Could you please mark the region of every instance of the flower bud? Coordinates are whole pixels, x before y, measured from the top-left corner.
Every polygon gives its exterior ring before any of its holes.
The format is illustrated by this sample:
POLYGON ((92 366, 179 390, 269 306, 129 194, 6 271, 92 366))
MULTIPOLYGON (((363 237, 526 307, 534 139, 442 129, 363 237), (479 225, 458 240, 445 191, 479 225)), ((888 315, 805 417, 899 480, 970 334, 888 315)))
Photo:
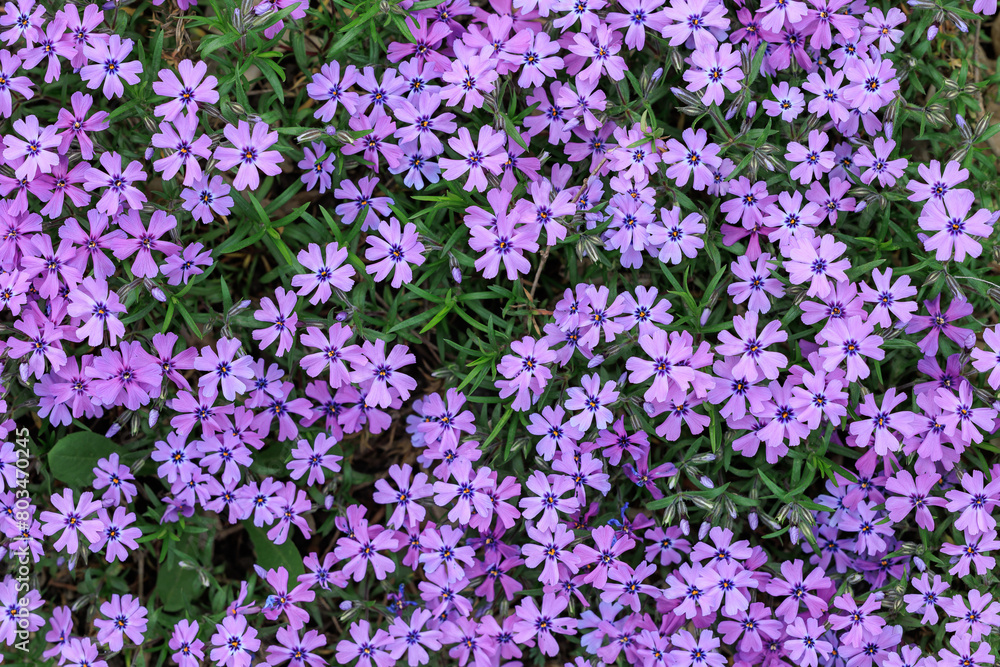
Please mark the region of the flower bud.
POLYGON ((759 521, 757 513, 755 511, 751 511, 748 517, 748 523, 751 530, 756 531, 759 525, 759 521))
POLYGON ((757 106, 757 102, 753 100, 748 104, 746 114, 748 118, 752 118, 756 114, 757 106))
POLYGON ((120 431, 122 427, 120 423, 114 422, 105 434, 105 437, 109 439, 115 437, 120 431))
POLYGON ((698 535, 699 540, 704 540, 707 536, 712 526, 711 526, 710 522, 706 521, 700 525, 698 535))
POLYGON ((679 526, 682 532, 685 536, 690 535, 690 524, 687 518, 681 520, 679 526))
POLYGON ((593 368, 599 366, 604 363, 605 359, 604 355, 599 354, 594 356, 591 360, 588 361, 588 368, 593 368))
POLYGON ((700 321, 700 326, 705 326, 712 312, 710 308, 705 308, 701 316, 700 321))
POLYGON ((789 530, 789 537, 793 544, 797 544, 800 540, 801 536, 798 526, 792 525, 789 530))
POLYGON ((152 409, 148 416, 148 424, 149 428, 153 428, 158 421, 160 413, 158 409, 152 409))

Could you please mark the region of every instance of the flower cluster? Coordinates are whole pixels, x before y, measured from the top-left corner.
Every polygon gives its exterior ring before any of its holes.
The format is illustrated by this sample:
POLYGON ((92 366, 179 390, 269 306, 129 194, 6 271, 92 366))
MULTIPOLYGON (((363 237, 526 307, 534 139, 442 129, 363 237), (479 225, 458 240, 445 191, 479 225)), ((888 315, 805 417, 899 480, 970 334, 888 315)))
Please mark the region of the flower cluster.
POLYGON ((1000 485, 1000 328, 996 322, 995 165, 982 148, 999 128, 955 114, 983 103, 980 55, 979 32, 996 3, 878 5, 870 0, 524 0, 336 3, 310 8, 308 0, 244 2, 63 6, 20 0, 0 12, 0 313, 0 560, 0 662, 23 650, 32 664, 108 667, 118 662, 220 667, 430 664, 686 667, 985 667, 993 664, 1000 608, 993 589, 1000 485), (27 451, 28 424, 41 451, 27 451))

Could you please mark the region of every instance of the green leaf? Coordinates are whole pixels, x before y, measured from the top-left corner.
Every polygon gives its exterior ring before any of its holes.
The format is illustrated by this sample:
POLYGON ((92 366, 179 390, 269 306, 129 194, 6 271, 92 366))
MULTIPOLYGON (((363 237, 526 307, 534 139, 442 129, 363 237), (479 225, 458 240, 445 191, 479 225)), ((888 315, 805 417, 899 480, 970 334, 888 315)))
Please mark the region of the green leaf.
POLYGON ((93 469, 100 458, 105 458, 119 450, 112 441, 96 433, 84 431, 71 434, 60 439, 48 454, 48 466, 54 477, 76 489, 88 486, 94 481, 93 469))
POLYGON ((283 566, 288 572, 290 581, 294 581, 298 576, 304 573, 302 558, 294 544, 290 540, 278 545, 269 538, 264 530, 255 526, 251 523, 243 522, 244 527, 254 546, 257 558, 257 564, 266 569, 276 569, 283 566))

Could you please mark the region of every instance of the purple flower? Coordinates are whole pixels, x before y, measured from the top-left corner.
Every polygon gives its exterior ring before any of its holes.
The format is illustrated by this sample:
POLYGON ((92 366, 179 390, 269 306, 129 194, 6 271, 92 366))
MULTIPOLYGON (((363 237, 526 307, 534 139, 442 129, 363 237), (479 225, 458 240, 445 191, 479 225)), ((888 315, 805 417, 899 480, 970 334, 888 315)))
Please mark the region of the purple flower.
POLYGON ((261 643, 254 628, 249 626, 246 617, 242 615, 227 615, 220 624, 216 624, 216 633, 212 636, 211 641, 213 647, 209 658, 222 667, 249 667, 253 659, 253 655, 260 649, 261 643))
POLYGON ((192 187, 183 189, 181 193, 184 209, 192 212, 195 219, 207 224, 213 220, 213 213, 223 216, 227 216, 234 205, 234 200, 229 194, 232 187, 217 175, 210 178, 204 176, 192 183, 192 187))
POLYGON ((924 183, 912 177, 907 181, 907 188, 913 193, 907 198, 911 201, 924 201, 932 198, 940 200, 958 185, 969 179, 969 173, 967 169, 963 169, 957 162, 949 161, 946 165, 942 174, 940 161, 931 160, 928 165, 918 164, 917 170, 924 183))
POLYGON ((809 184, 814 179, 819 180, 826 173, 833 169, 835 162, 835 155, 833 151, 823 151, 829 142, 828 134, 814 129, 808 136, 808 148, 797 142, 789 142, 788 151, 785 155, 785 159, 799 164, 791 170, 790 176, 804 185, 809 184))
MULTIPOLYGON (((142 169, 141 163, 133 160, 122 171, 122 157, 116 152, 105 152, 100 157, 100 163, 104 170, 89 168, 84 175, 85 179, 84 188, 89 192, 99 188, 107 188, 95 207, 98 211, 115 216, 124 203, 131 209, 140 209, 146 201, 146 197, 133 183, 146 181, 146 174, 142 169)), ((165 215, 162 210, 157 210, 161 215, 165 215)))
POLYGON ((685 71, 683 77, 688 83, 687 89, 693 91, 705 90, 701 98, 702 103, 708 106, 713 104, 722 106, 726 89, 732 94, 739 91, 744 74, 740 67, 740 54, 734 53, 730 44, 724 44, 716 51, 695 51, 690 59, 693 68, 685 71))
POLYGON ((995 216, 985 209, 981 209, 972 216, 968 217, 975 200, 973 193, 968 190, 950 190, 940 198, 932 198, 925 204, 918 221, 919 226, 926 231, 938 233, 924 240, 924 248, 929 251, 936 250, 935 258, 939 261, 946 261, 953 258, 958 262, 963 262, 966 256, 979 257, 982 252, 982 245, 971 236, 988 237, 992 234, 995 216))
POLYGON ((366 272, 374 275, 376 281, 381 282, 386 278, 389 272, 393 271, 392 287, 397 290, 401 285, 412 281, 412 271, 409 265, 421 266, 425 260, 423 253, 426 247, 418 240, 419 236, 413 223, 407 223, 401 230, 399 221, 394 217, 388 222, 380 222, 378 231, 382 238, 370 234, 367 238, 368 247, 365 253, 366 259, 370 261, 380 260, 366 267, 366 272))
POLYGON ((972 330, 954 326, 954 322, 973 313, 973 306, 964 299, 953 299, 946 311, 942 311, 940 307, 940 293, 932 299, 924 302, 924 306, 928 312, 928 316, 916 315, 912 316, 905 330, 907 334, 918 332, 930 328, 928 333, 917 345, 925 355, 933 356, 937 353, 939 346, 939 337, 942 333, 948 338, 964 349, 968 347, 967 343, 973 335, 972 330))
POLYGON ((349 264, 343 264, 348 257, 347 248, 340 248, 336 242, 326 244, 324 253, 317 244, 310 243, 306 250, 300 250, 296 258, 310 273, 292 276, 292 285, 298 288, 298 296, 305 296, 315 291, 309 302, 314 305, 328 301, 334 288, 348 292, 354 284, 355 269, 349 264))
POLYGON ((544 655, 552 657, 559 653, 559 646, 553 634, 576 634, 577 619, 571 616, 563 617, 559 616, 569 604, 569 597, 547 593, 542 597, 541 610, 536 604, 533 598, 527 595, 515 609, 517 620, 513 627, 514 634, 513 641, 521 643, 536 641, 540 652, 544 655))
POLYGON ((842 67, 850 84, 843 89, 844 99, 861 113, 879 110, 888 103, 900 86, 894 67, 890 61, 877 58, 873 60, 863 56, 852 60, 842 67))
POLYGON ((863 357, 867 357, 877 360, 882 360, 886 353, 880 348, 884 338, 874 334, 874 324, 857 316, 842 319, 831 320, 823 330, 828 346, 820 349, 820 353, 824 358, 823 368, 829 373, 846 361, 846 380, 850 382, 868 377, 870 370, 863 357))
POLYGON ((357 71, 355 65, 350 65, 345 68, 342 77, 339 62, 333 61, 322 66, 319 73, 313 74, 312 81, 306 86, 309 97, 324 104, 314 111, 314 117, 324 122, 329 122, 335 115, 338 105, 342 105, 351 115, 356 112, 360 99, 358 93, 346 91, 357 81, 357 71))
POLYGON ((43 524, 41 530, 46 537, 62 532, 54 547, 57 551, 65 550, 70 554, 78 553, 80 533, 92 543, 99 541, 102 524, 101 519, 89 518, 101 507, 101 503, 93 499, 93 494, 88 491, 81 494, 78 502, 74 504, 72 489, 63 489, 62 494, 52 494, 51 501, 58 512, 43 511, 38 517, 43 524))
POLYGON ((810 283, 806 296, 817 296, 824 299, 833 291, 829 280, 848 281, 846 270, 850 268, 850 260, 846 259, 837 260, 847 249, 847 245, 835 240, 833 235, 824 235, 820 237, 804 238, 792 242, 791 249, 788 255, 790 259, 782 264, 789 275, 789 279, 792 284, 810 283))
POLYGON ((722 160, 718 156, 719 146, 715 144, 708 144, 708 135, 704 129, 686 128, 682 134, 683 144, 675 139, 670 139, 666 144, 667 151, 661 156, 662 162, 671 164, 666 173, 667 177, 674 179, 679 187, 687 184, 689 177, 694 176, 693 187, 697 190, 705 190, 714 180, 713 170, 721 166, 722 160))
POLYGON ((519 274, 530 271, 530 263, 523 252, 537 252, 538 244, 539 226, 532 222, 528 222, 519 226, 518 216, 501 211, 496 211, 495 226, 490 227, 480 226, 473 227, 469 244, 473 250, 486 253, 475 261, 475 268, 481 272, 485 278, 494 278, 498 273, 502 262, 509 280, 517 280, 519 274))
POLYGON ((165 259, 164 264, 160 266, 160 270, 167 279, 169 285, 187 284, 191 277, 205 273, 200 266, 211 266, 213 262, 211 250, 205 250, 201 243, 194 243, 184 247, 180 253, 171 255, 165 259))
POLYGON ((251 356, 247 355, 236 356, 241 350, 242 345, 239 340, 222 338, 216 344, 217 352, 209 346, 202 347, 199 356, 195 358, 193 365, 195 369, 206 373, 199 380, 199 387, 204 393, 205 397, 210 399, 216 396, 221 385, 222 394, 228 402, 235 400, 236 395, 245 393, 254 375, 251 356))
POLYGON ((764 100, 762 105, 767 115, 771 117, 776 117, 780 116, 783 121, 788 122, 794 121, 805 107, 805 100, 799 88, 793 86, 789 87, 787 82, 783 81, 772 86, 771 90, 776 100, 764 100))
POLYGON ((158 80, 153 82, 152 87, 154 93, 171 99, 167 102, 156 106, 154 112, 156 116, 162 116, 167 123, 173 121, 186 111, 189 117, 196 117, 200 104, 213 104, 219 101, 219 94, 215 89, 218 83, 217 77, 210 75, 206 76, 208 69, 207 63, 201 61, 193 62, 189 58, 178 63, 177 67, 180 78, 171 69, 161 69, 158 74, 158 80))
MULTIPOLYGON (((657 257, 663 263, 679 264, 684 256, 694 258, 697 254, 698 249, 704 247, 704 241, 696 235, 706 232, 706 225, 702 222, 703 218, 700 213, 693 213, 680 220, 681 207, 675 205, 672 209, 660 208, 660 223, 650 224, 648 228, 650 245, 659 246, 657 257)), ((695 183, 697 184, 700 172, 696 170, 695 183)))
POLYGON ((908 162, 905 158, 890 160, 890 155, 896 146, 896 142, 891 140, 887 141, 880 137, 876 137, 874 141, 874 153, 866 146, 862 146, 855 156, 854 162, 857 166, 868 168, 861 175, 861 181, 867 185, 877 178, 880 186, 885 187, 892 187, 896 182, 897 178, 902 177, 908 162))
POLYGON ((281 287, 276 287, 274 302, 268 297, 262 297, 260 303, 261 309, 254 312, 255 321, 271 324, 263 329, 257 329, 252 332, 252 338, 259 341, 259 346, 262 351, 277 339, 278 343, 276 353, 279 357, 291 349, 294 339, 294 332, 298 322, 298 318, 294 311, 297 302, 297 298, 294 292, 287 292, 281 287))
POLYGON ((339 472, 341 468, 339 462, 343 457, 328 453, 330 449, 337 441, 323 433, 319 433, 311 446, 307 440, 298 440, 297 447, 292 450, 292 459, 286 466, 291 472, 292 479, 301 479, 308 470, 309 475, 306 482, 309 486, 317 484, 322 485, 326 482, 322 467, 334 472, 339 472))
MULTIPOLYGON (((496 81, 499 75, 492 59, 479 55, 472 55, 474 50, 468 49, 459 53, 452 63, 451 70, 443 73, 440 77, 449 84, 442 89, 440 94, 449 106, 456 106, 464 97, 463 112, 468 113, 474 108, 481 108, 485 99, 483 93, 491 93, 494 89, 496 81)), ((460 137, 463 131, 468 133, 464 127, 459 129, 460 137)), ((482 126, 480 130, 487 129, 489 126, 482 126)))
POLYGON ((387 356, 385 352, 386 342, 380 338, 374 344, 368 341, 364 342, 362 348, 363 360, 355 364, 351 376, 352 381, 359 383, 371 380, 373 385, 368 389, 367 402, 374 407, 389 407, 393 400, 389 390, 390 387, 398 391, 401 399, 405 401, 417 386, 416 380, 400 371, 402 367, 415 363, 416 358, 405 345, 394 345, 387 356))
POLYGON ((348 561, 343 568, 343 573, 348 576, 352 576, 355 582, 361 581, 365 576, 369 562, 373 569, 377 580, 384 580, 388 573, 395 571, 395 563, 389 558, 377 552, 384 550, 395 550, 398 544, 393 531, 379 529, 372 530, 365 519, 360 519, 355 525, 351 535, 339 538, 334 553, 337 558, 348 561))
POLYGON ((60 656, 66 660, 69 667, 107 667, 108 663, 106 661, 99 659, 99 652, 98 645, 94 644, 90 638, 70 638, 66 641, 60 656))
POLYGON ((267 647, 268 654, 267 665, 279 665, 289 660, 291 665, 296 665, 312 667, 325 667, 328 662, 312 651, 324 648, 327 644, 326 636, 316 630, 308 630, 300 640, 297 630, 284 627, 279 627, 275 636, 280 645, 267 647))
MULTIPOLYGON (((98 539, 92 543, 91 548, 96 552, 106 548, 106 558, 109 563, 118 560, 124 562, 128 555, 128 551, 138 549, 138 544, 136 540, 142 536, 142 531, 136 527, 130 527, 136 520, 136 515, 130 512, 124 507, 116 507, 112 517, 103 506, 98 512, 98 520, 102 526, 98 539)), ((141 643, 141 637, 137 643, 141 643)))
POLYGON ((766 350, 770 345, 787 340, 788 334, 780 330, 781 323, 777 321, 768 322, 759 336, 757 335, 758 317, 753 311, 743 316, 736 316, 733 321, 738 338, 727 331, 720 332, 719 337, 720 344, 716 349, 720 354, 737 356, 741 359, 731 371, 735 375, 745 377, 752 382, 763 376, 772 380, 778 377, 779 370, 787 366, 788 360, 783 354, 766 350))
POLYGON ((160 132, 152 136, 152 146, 172 151, 164 157, 155 161, 153 165, 154 170, 161 172, 163 180, 171 180, 183 166, 185 168, 183 184, 186 187, 202 180, 202 170, 197 158, 210 158, 212 154, 210 147, 212 142, 210 136, 203 134, 196 139, 199 121, 195 114, 186 115, 180 114, 173 119, 173 128, 169 122, 160 123, 159 128, 160 132))
POLYGON ((239 168, 233 186, 240 191, 247 189, 256 190, 260 184, 259 170, 269 177, 281 173, 280 163, 284 160, 278 150, 266 150, 278 141, 278 132, 269 132, 268 124, 261 122, 255 123, 252 128, 247 122, 240 120, 237 126, 225 125, 224 134, 232 147, 220 146, 216 148, 213 156, 218 162, 217 168, 226 172, 239 164, 239 168))
POLYGON ((440 637, 441 631, 424 627, 433 615, 428 609, 415 609, 407 623, 401 616, 394 619, 388 630, 393 639, 387 646, 393 660, 398 661, 405 653, 407 657, 407 664, 411 667, 427 664, 430 660, 428 650, 437 652, 441 649, 440 637))
POLYGON ((377 628, 372 638, 369 621, 362 620, 351 624, 349 631, 351 639, 344 639, 338 642, 337 646, 336 659, 339 664, 344 665, 356 659, 358 660, 356 667, 393 667, 397 661, 387 653, 388 646, 393 643, 391 636, 385 631, 377 628))
MULTIPOLYGON (((6 83, 0 86, 0 114, 5 118, 10 118, 13 112, 12 103, 12 92, 18 93, 26 99, 31 99, 35 93, 30 88, 34 85, 29 78, 24 76, 15 76, 22 63, 21 59, 6 50, 0 50, 0 79, 6 83)), ((76 92, 73 96, 74 100, 83 93, 76 92)), ((85 154, 83 158, 88 159, 92 156, 92 150, 89 155, 85 154)), ((40 4, 39 9, 45 10, 40 4)), ((60 110, 60 116, 64 112, 60 110)))
POLYGON ((623 57, 616 55, 621 49, 622 36, 605 24, 600 24, 590 36, 580 33, 573 34, 574 42, 567 45, 568 50, 582 58, 591 60, 590 64, 579 72, 579 77, 585 81, 592 82, 598 81, 605 72, 614 81, 619 81, 624 78, 627 67, 623 57))
POLYGON ((162 378, 161 369, 155 358, 144 350, 139 341, 121 341, 117 350, 113 351, 106 347, 101 349, 101 356, 94 359, 92 365, 85 369, 86 376, 92 378, 91 387, 94 398, 102 402, 106 406, 121 405, 130 410, 137 410, 140 406, 149 404, 151 395, 159 394, 162 378))
MULTIPOLYGON (((818 96, 809 102, 808 111, 820 117, 827 115, 836 123, 844 123, 848 121, 850 114, 849 110, 845 103, 844 95, 842 90, 844 77, 843 71, 825 69, 822 78, 818 72, 811 72, 802 87, 806 91, 818 96)), ((838 4, 844 0, 837 0, 838 4)))
POLYGON ((675 0, 662 11, 662 24, 659 30, 661 35, 669 40, 670 45, 674 47, 683 45, 690 40, 693 40, 695 50, 708 52, 715 49, 718 43, 714 30, 728 31, 731 22, 726 16, 727 11, 725 7, 713 4, 708 0, 675 0))
POLYGON ((89 89, 95 89, 103 85, 103 92, 108 101, 114 97, 121 97, 124 93, 123 80, 131 85, 139 83, 139 75, 144 69, 139 61, 123 62, 131 52, 134 44, 131 39, 123 39, 113 33, 107 41, 96 40, 91 44, 87 44, 83 49, 87 59, 93 64, 84 66, 80 71, 81 78, 85 80, 89 89))
POLYGON ((602 388, 599 375, 595 373, 589 376, 582 376, 581 381, 582 387, 570 387, 567 391, 567 398, 564 404, 565 408, 570 411, 582 411, 570 420, 570 424, 584 431, 588 430, 593 422, 598 429, 604 429, 613 418, 613 414, 607 406, 614 403, 619 398, 619 392, 615 391, 616 383, 610 380, 604 383, 602 388))
POLYGON ((33 180, 38 173, 47 174, 58 164, 59 159, 56 153, 50 150, 60 145, 61 141, 56 135, 58 127, 54 125, 40 127, 37 116, 30 115, 23 119, 18 119, 13 122, 13 129, 21 137, 11 134, 3 136, 4 149, 2 157, 11 161, 24 158, 15 171, 15 178, 33 180))
POLYGON ((455 180, 467 172, 468 177, 464 187, 465 191, 484 191, 488 185, 484 169, 496 175, 500 173, 504 159, 501 151, 506 141, 506 135, 495 131, 488 126, 482 126, 479 131, 477 143, 473 143, 468 127, 459 127, 458 136, 450 138, 448 144, 452 150, 461 155, 462 159, 441 158, 439 162, 444 169, 443 178, 450 181, 455 180))
POLYGON ((327 152, 326 146, 320 142, 314 142, 309 146, 305 147, 303 158, 297 165, 304 172, 300 180, 307 185, 307 190, 312 190, 319 182, 319 193, 325 193, 331 186, 335 153, 331 153, 324 159, 327 152))

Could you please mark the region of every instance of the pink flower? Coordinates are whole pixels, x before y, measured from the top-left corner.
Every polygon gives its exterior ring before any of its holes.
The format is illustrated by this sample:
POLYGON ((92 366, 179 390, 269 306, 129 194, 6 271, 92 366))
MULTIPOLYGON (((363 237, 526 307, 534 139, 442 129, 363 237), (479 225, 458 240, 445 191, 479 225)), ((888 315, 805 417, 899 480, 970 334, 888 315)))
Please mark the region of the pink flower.
POLYGON ((799 164, 791 170, 790 175, 793 179, 798 179, 801 184, 806 185, 815 179, 818 180, 835 166, 835 153, 831 151, 823 151, 829 141, 828 134, 814 129, 808 136, 808 148, 797 142, 789 142, 788 151, 785 155, 785 159, 799 164))
POLYGON ((924 248, 929 251, 936 251, 935 257, 939 261, 945 261, 953 258, 958 262, 963 262, 966 256, 979 257, 982 252, 982 245, 972 237, 989 237, 992 233, 992 226, 997 217, 985 209, 981 209, 971 216, 967 218, 976 199, 970 190, 950 190, 940 199, 932 198, 925 204, 918 221, 919 226, 926 231, 938 233, 924 240, 924 248))
POLYGON ((720 354, 737 356, 741 359, 732 370, 734 375, 745 377, 752 382, 763 376, 769 379, 777 379, 780 370, 788 365, 787 357, 781 353, 766 350, 770 345, 788 340, 788 333, 780 331, 781 323, 776 320, 768 322, 759 337, 757 334, 758 316, 755 312, 749 312, 743 316, 736 316, 733 320, 734 326, 739 338, 725 330, 719 333, 720 344, 716 349, 720 354))
POLYGON ((537 522, 538 530, 549 531, 555 529, 559 522, 558 513, 572 513, 578 509, 579 503, 574 497, 562 498, 564 494, 572 490, 574 486, 573 481, 564 475, 551 475, 547 477, 541 471, 534 471, 526 483, 527 488, 534 493, 535 497, 526 497, 521 499, 518 506, 525 510, 521 513, 525 519, 531 519, 540 514, 541 518, 537 522))
POLYGON ((833 235, 827 234, 819 237, 803 238, 792 242, 789 254, 790 260, 784 262, 783 266, 789 274, 789 279, 792 284, 810 283, 806 296, 817 296, 825 299, 832 290, 830 279, 838 281, 848 281, 846 270, 850 268, 850 260, 846 259, 837 260, 847 249, 847 245, 834 239, 833 235))
POLYGON ((269 132, 269 126, 263 122, 254 123, 252 129, 246 121, 240 120, 237 126, 226 125, 223 133, 232 146, 218 146, 212 156, 218 161, 217 168, 226 172, 239 164, 239 169, 233 184, 237 190, 256 190, 260 184, 259 171, 263 171, 265 175, 275 176, 281 172, 280 164, 283 159, 278 150, 266 150, 278 141, 278 132, 269 132))
POLYGON ((874 326, 872 322, 863 321, 861 317, 855 316, 847 318, 831 320, 823 330, 823 336, 827 339, 828 346, 820 349, 820 354, 825 358, 823 367, 828 373, 846 361, 846 381, 851 382, 869 377, 870 370, 864 358, 868 357, 875 360, 882 360, 886 353, 880 348, 884 338, 873 334, 874 326))

